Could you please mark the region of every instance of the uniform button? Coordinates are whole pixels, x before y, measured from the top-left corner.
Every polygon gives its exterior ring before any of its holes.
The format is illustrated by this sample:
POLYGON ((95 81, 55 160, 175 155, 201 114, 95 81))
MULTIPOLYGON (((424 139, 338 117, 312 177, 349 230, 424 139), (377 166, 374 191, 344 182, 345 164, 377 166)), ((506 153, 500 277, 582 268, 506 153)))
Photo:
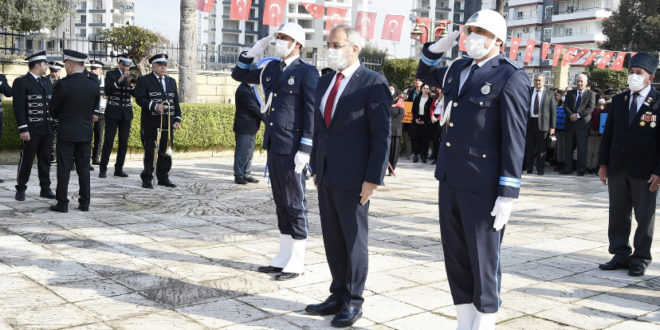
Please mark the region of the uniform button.
POLYGON ((277 93, 274 93, 273 96, 276 97, 277 97, 277 93))
POLYGON ((483 102, 481 100, 479 103, 480 106, 483 106, 483 102))
POLYGON ((273 123, 272 122, 268 125, 273 126, 273 123))
POLYGON ((482 154, 482 158, 487 158, 486 154, 482 154))
POLYGON ((451 143, 450 142, 446 142, 446 146, 449 147, 451 147, 451 143))
POLYGON ((290 94, 293 94, 293 91, 290 91, 290 94))
POLYGON ((458 103, 456 102, 454 102, 453 105, 453 107, 458 107, 458 103))
POLYGON ((451 121, 449 124, 449 127, 453 127, 454 125, 453 121, 452 123, 451 121))

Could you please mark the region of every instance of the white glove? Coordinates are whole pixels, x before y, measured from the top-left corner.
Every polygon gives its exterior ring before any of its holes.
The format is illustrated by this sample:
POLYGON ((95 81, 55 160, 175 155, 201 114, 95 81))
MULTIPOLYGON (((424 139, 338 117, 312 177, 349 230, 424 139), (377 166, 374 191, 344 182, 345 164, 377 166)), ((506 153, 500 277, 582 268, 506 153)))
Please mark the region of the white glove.
POLYGON ((297 173, 301 173, 305 166, 308 162, 310 158, 310 154, 300 151, 298 151, 295 156, 294 160, 295 166, 295 172, 297 173))
POLYGON ((495 216, 495 220, 493 226, 493 230, 497 231, 501 230, 508 221, 510 216, 513 204, 515 199, 513 198, 498 196, 495 202, 495 204, 491 213, 491 216, 495 216))
POLYGON ((251 58, 262 55, 270 42, 273 38, 273 37, 274 36, 270 35, 257 41, 247 53, 245 56, 251 58))
POLYGON ((460 33, 459 31, 453 31, 453 32, 437 41, 428 47, 428 50, 433 53, 438 54, 444 53, 452 49, 456 45, 458 44, 457 38, 459 37, 460 33))

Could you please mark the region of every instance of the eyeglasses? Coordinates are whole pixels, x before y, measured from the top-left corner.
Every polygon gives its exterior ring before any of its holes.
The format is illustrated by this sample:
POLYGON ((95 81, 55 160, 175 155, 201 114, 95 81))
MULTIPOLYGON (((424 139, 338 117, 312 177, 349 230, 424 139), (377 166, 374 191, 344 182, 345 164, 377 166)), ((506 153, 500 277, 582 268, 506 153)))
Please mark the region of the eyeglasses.
POLYGON ((335 42, 333 43, 328 43, 325 45, 323 45, 323 47, 325 50, 332 49, 339 49, 346 46, 348 46, 351 44, 342 44, 335 42))

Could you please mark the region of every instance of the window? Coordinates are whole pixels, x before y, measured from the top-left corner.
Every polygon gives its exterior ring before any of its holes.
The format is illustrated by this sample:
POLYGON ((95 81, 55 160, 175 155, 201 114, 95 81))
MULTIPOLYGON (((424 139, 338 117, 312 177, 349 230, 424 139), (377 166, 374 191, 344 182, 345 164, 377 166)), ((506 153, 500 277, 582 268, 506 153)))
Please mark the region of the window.
POLYGON ((565 36, 572 36, 572 28, 566 28, 565 31, 565 36))
POLYGON ((553 6, 546 6, 545 9, 545 19, 550 19, 552 18, 552 14, 553 6))
POLYGON ((544 31, 544 38, 549 38, 553 35, 552 34, 553 29, 551 28, 545 28, 544 31))
POLYGON ((246 21, 245 24, 245 30, 248 31, 255 31, 255 22, 246 21))
POLYGON ((522 12, 517 12, 517 19, 523 19, 524 17, 524 13, 522 12))
POLYGON ((251 45, 255 43, 255 40, 254 35, 245 35, 245 44, 247 45, 251 45))

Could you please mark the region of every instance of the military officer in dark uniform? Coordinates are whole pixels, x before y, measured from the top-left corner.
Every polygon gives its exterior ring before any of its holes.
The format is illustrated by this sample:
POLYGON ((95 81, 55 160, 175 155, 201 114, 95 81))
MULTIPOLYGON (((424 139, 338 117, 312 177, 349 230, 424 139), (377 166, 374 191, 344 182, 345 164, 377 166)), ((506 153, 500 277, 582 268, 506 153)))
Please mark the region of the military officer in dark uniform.
POLYGON ((98 120, 93 123, 93 135, 92 158, 92 164, 96 165, 100 165, 99 157, 101 152, 104 127, 104 114, 106 107, 106 103, 104 89, 103 63, 97 60, 90 60, 90 71, 98 77, 98 81, 100 85, 100 98, 98 110, 98 120))
POLYGON ((162 126, 161 136, 156 167, 156 177, 159 185, 172 188, 177 187, 169 178, 169 174, 172 164, 172 158, 167 152, 168 136, 170 140, 168 144, 172 145, 174 136, 172 131, 180 129, 181 113, 176 82, 173 78, 166 76, 167 70, 168 58, 167 54, 157 54, 150 58, 149 62, 152 66, 152 73, 140 77, 135 88, 135 96, 138 104, 141 108, 141 138, 145 153, 144 160, 144 169, 141 175, 143 188, 152 188, 154 152, 158 129, 162 126), (171 105, 166 108, 162 103, 167 100, 171 105))
POLYGON ((104 86, 105 94, 108 98, 104 115, 105 119, 105 132, 102 155, 101 155, 99 178, 105 178, 111 152, 113 147, 116 133, 118 135, 118 146, 115 165, 114 175, 120 177, 128 177, 123 168, 128 146, 128 142, 133 114, 131 96, 134 96, 134 89, 137 78, 134 74, 130 73, 130 69, 133 65, 133 57, 128 54, 121 54, 118 59, 118 66, 116 70, 111 70, 106 74, 104 86))
POLYGON ((660 127, 658 127, 660 112, 660 94, 650 85, 654 80, 658 64, 657 55, 639 52, 630 59, 628 83, 631 90, 614 96, 606 122, 599 150, 599 177, 603 184, 608 184, 609 200, 609 223, 608 227, 609 251, 614 256, 610 261, 599 266, 602 270, 628 269, 629 276, 642 276, 651 261, 651 247, 654 231, 656 199, 660 185, 660 127), (637 223, 633 247, 629 243, 631 228, 632 209, 637 223))
MULTIPOLYGON (((12 88, 10 84, 8 82, 5 76, 6 75, 0 74, 0 93, 3 94, 7 97, 12 97, 12 88)), ((1 99, 1 95, 0 98, 0 137, 2 136, 3 118, 2 106, 1 99)), ((0 178, 0 183, 4 182, 4 180, 0 178)))
POLYGON ((289 22, 281 26, 275 33, 276 39, 275 54, 283 60, 270 62, 262 69, 251 67, 255 56, 260 56, 272 38, 271 36, 261 39, 247 53, 242 53, 232 73, 232 77, 240 82, 262 84, 267 97, 264 103, 266 114, 266 127, 263 146, 267 151, 267 163, 280 231, 280 248, 278 253, 268 266, 260 267, 259 272, 276 273, 275 280, 286 280, 300 276, 304 271, 304 258, 307 235, 307 214, 305 192, 305 166, 309 160, 312 147, 314 116, 314 103, 315 91, 319 75, 315 67, 300 59, 300 53, 305 41, 305 33, 300 25, 289 22))
POLYGON ((501 45, 507 38, 506 22, 500 14, 491 10, 481 10, 469 18, 464 27, 467 37, 466 46, 468 57, 457 60, 449 67, 437 68, 443 53, 454 47, 458 31, 434 43, 426 43, 416 74, 427 84, 441 88, 445 98, 445 110, 440 122, 442 131, 441 143, 438 153, 435 176, 439 181, 439 204, 442 241, 447 274, 456 310, 459 329, 492 329, 495 325, 495 314, 500 306, 501 273, 499 255, 504 226, 508 220, 513 202, 519 195, 523 161, 528 107, 530 103, 529 78, 522 68, 499 52, 501 45))
POLYGON ((41 189, 40 196, 47 198, 56 198, 50 187, 51 182, 49 177, 50 165, 49 157, 53 140, 53 119, 48 107, 52 94, 52 84, 48 78, 43 78, 47 67, 47 59, 45 51, 33 55, 27 58, 29 69, 27 74, 15 79, 12 90, 13 94, 13 107, 20 138, 22 142, 21 156, 18 166, 18 174, 15 199, 21 201, 25 200, 26 185, 29 179, 35 154, 38 160, 38 173, 41 189))
POLYGON ((55 86, 52 100, 50 105, 53 112, 53 117, 59 120, 59 128, 57 134, 57 160, 58 164, 57 173, 57 204, 50 207, 51 211, 68 212, 68 188, 70 173, 74 163, 79 179, 79 210, 88 212, 90 201, 90 181, 89 170, 93 121, 97 120, 97 112, 100 95, 98 79, 95 75, 86 75, 84 63, 88 56, 72 50, 64 49, 64 57, 65 69, 68 75, 55 86))
POLYGON ((51 83, 53 86, 59 81, 61 73, 61 69, 63 68, 63 64, 54 61, 50 61, 49 63, 48 61, 49 74, 48 78, 50 79, 51 83))

